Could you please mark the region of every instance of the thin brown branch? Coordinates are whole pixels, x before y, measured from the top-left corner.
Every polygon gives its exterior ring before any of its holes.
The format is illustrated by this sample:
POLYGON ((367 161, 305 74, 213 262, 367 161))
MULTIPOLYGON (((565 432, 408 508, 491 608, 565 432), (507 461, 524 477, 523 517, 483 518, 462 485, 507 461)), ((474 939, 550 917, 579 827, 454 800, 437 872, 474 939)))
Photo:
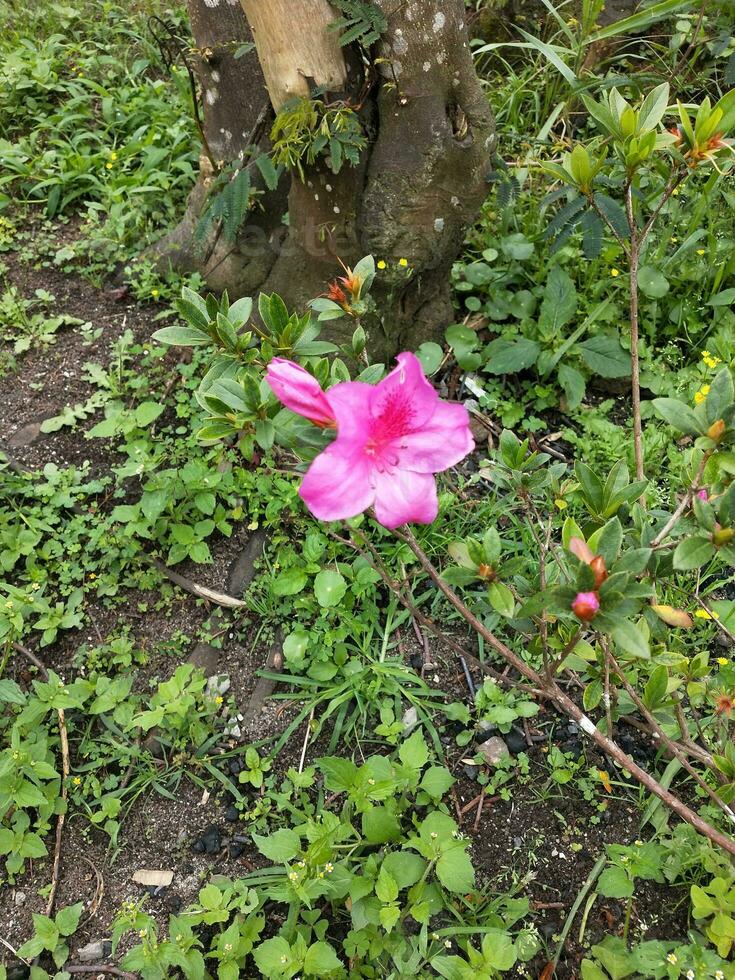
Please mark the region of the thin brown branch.
POLYGON ((689 489, 684 497, 681 501, 672 515, 662 529, 656 536, 651 543, 650 547, 655 549, 660 546, 669 535, 682 515, 691 505, 695 493, 699 490, 704 470, 711 454, 709 452, 705 452, 699 465, 697 473, 689 489))
MULTIPOLYGON (((640 713, 648 723, 656 734, 657 738, 681 764, 714 803, 735 824, 735 815, 731 809, 701 777, 691 764, 680 746, 668 736, 644 703, 628 680, 618 662, 603 640, 603 647, 611 665, 623 684, 626 691, 640 713)), ((715 763, 711 759, 713 769, 715 763)))
POLYGON ((639 342, 638 277, 641 241, 638 234, 633 205, 632 182, 628 181, 625 192, 625 203, 626 215, 630 231, 629 272, 630 291, 629 302, 630 336, 631 342, 631 384, 634 450, 637 480, 645 480, 640 390, 639 342))
POLYGON ((404 525, 402 530, 393 532, 410 547, 427 573, 451 604, 483 638, 488 645, 502 656, 535 686, 541 688, 545 696, 552 700, 560 710, 579 725, 580 729, 588 735, 600 749, 656 796, 671 810, 718 846, 735 857, 735 840, 719 831, 692 810, 631 758, 609 737, 603 734, 571 698, 564 692, 556 681, 544 681, 537 672, 520 658, 502 641, 494 636, 441 577, 438 571, 420 547, 409 526, 404 525))

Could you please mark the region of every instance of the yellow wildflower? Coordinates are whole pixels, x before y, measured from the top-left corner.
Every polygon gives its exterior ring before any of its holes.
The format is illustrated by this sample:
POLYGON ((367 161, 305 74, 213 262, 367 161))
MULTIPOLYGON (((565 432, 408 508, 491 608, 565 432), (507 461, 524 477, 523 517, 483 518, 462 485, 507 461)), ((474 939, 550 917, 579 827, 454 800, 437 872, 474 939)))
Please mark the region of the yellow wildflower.
POLYGON ((672 192, 673 197, 674 196, 678 196, 680 192, 679 189, 680 188, 674 188, 672 192))
POLYGON ((708 610, 702 608, 696 610, 694 614, 695 617, 705 620, 716 619, 714 620, 719 620, 719 614, 713 611, 711 612, 708 610))
POLYGON ((218 696, 214 699, 216 704, 220 705, 222 704, 224 700, 222 696, 218 696))
POLYGON ((721 666, 726 666, 729 662, 728 658, 723 657, 718 657, 717 659, 717 663, 721 666))
POLYGON ((705 401, 706 398, 710 391, 711 385, 705 384, 695 393, 694 398, 695 404, 699 405, 700 404, 705 401))
POLYGON ((706 250, 704 249, 697 249, 696 252, 697 255, 701 256, 705 255, 706 250))
POLYGON ((111 151, 110 155, 110 159, 111 161, 115 161, 118 159, 118 155, 116 151, 111 151))
POLYGON ((79 776, 75 776, 72 781, 73 785, 77 786, 81 785, 82 781, 82 780, 79 776))
POLYGON ((612 268, 610 271, 610 275, 615 278, 619 276, 621 271, 616 268, 612 268))
POLYGON ((151 297, 155 299, 159 296, 159 290, 155 288, 154 287, 151 291, 151 297))
POLYGON ((670 241, 672 243, 677 243, 679 240, 677 236, 671 236, 670 241))
POLYGON ((386 261, 381 259, 382 260, 378 260, 377 265, 378 270, 382 270, 386 269, 387 265, 386 261))
POLYGON ((400 258, 398 263, 400 267, 404 267, 404 268, 408 266, 408 260, 405 258, 400 258))
POLYGON ((105 168, 109 170, 113 169, 113 164, 109 162, 107 164, 106 162, 105 168))

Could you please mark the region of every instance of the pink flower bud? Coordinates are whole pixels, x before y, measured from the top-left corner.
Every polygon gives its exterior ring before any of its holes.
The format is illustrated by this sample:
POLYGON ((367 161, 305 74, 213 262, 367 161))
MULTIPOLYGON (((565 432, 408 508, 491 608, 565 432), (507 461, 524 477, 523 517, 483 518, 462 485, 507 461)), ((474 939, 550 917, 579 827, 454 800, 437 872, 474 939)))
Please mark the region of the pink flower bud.
POLYGON ((706 488, 702 488, 696 493, 697 498, 707 503, 709 499, 708 495, 708 491, 706 488))
POLYGON ((599 598, 596 592, 579 592, 571 606, 573 612, 579 619, 585 622, 590 622, 598 613, 600 606, 599 598))
POLYGON ((326 395, 315 378, 295 362, 275 357, 268 365, 266 379, 276 397, 290 410, 310 420, 322 428, 330 428, 336 425, 335 416, 326 395))

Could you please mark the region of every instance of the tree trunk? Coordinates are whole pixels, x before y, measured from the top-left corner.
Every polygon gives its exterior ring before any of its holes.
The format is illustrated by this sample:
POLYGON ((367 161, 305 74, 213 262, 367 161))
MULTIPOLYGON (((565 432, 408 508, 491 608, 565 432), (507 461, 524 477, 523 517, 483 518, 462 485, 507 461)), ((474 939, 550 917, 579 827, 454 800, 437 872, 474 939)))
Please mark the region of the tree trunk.
MULTIPOLYGON (((240 295, 259 289, 279 292, 289 305, 298 307, 325 290, 325 283, 340 273, 339 259, 349 266, 368 252, 388 263, 373 288, 378 311, 367 325, 372 355, 382 357, 440 336, 453 318, 448 271, 486 194, 486 175, 494 137, 492 116, 473 67, 461 0, 436 3, 425 0, 375 0, 388 24, 367 65, 360 52, 340 45, 327 24, 338 16, 324 0, 240 0, 252 29, 262 72, 251 56, 233 62, 230 54, 217 54, 216 97, 212 93, 213 59, 201 58, 199 66, 207 131, 237 134, 227 143, 218 142, 224 160, 233 160, 260 107, 255 93, 266 91, 275 110, 295 95, 307 96, 317 85, 326 90, 325 102, 341 101, 358 111, 369 142, 356 167, 346 164, 334 175, 324 159, 304 172, 304 180, 292 173, 287 206, 276 193, 261 198, 223 260, 216 245, 207 260, 197 265, 213 289, 240 295), (276 233, 287 209, 289 226, 281 239, 276 233), (255 226, 260 247, 247 248, 255 226), (410 274, 398 262, 407 259, 410 274)), ((219 51, 225 39, 245 40, 249 35, 239 9, 222 0, 189 0, 197 48, 219 51)), ((181 267, 180 255, 187 252, 189 219, 173 233, 185 247, 173 254, 164 242, 161 253, 181 267)), ((347 319, 327 324, 324 332, 342 341, 353 331, 347 319)), ((190 203, 193 217, 206 194, 208 176, 203 175, 190 203)))

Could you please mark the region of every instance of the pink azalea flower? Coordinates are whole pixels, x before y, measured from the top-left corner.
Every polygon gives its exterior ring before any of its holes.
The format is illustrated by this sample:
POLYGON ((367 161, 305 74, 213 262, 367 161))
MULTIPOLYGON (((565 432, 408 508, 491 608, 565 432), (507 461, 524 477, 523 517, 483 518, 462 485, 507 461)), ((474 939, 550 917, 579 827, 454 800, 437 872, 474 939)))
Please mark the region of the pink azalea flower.
POLYGON ((266 380, 278 399, 293 412, 309 419, 320 427, 335 427, 335 417, 326 395, 315 378, 299 365, 294 362, 275 357, 268 365, 266 380))
MULTIPOLYGON (((462 405, 443 403, 423 373, 419 360, 411 352, 398 355, 398 366, 376 386, 360 382, 339 383, 325 393, 308 385, 298 372, 287 375, 296 388, 281 384, 281 392, 274 390, 288 408, 316 421, 325 419, 324 399, 338 426, 336 439, 313 461, 302 482, 299 493, 313 514, 321 520, 350 519, 373 505, 379 522, 390 529, 408 522, 429 524, 437 517, 438 505, 434 474, 455 465, 474 448, 467 411, 462 405), (313 395, 313 402, 305 403, 313 395)), ((286 374, 277 364, 277 385, 286 374)))

